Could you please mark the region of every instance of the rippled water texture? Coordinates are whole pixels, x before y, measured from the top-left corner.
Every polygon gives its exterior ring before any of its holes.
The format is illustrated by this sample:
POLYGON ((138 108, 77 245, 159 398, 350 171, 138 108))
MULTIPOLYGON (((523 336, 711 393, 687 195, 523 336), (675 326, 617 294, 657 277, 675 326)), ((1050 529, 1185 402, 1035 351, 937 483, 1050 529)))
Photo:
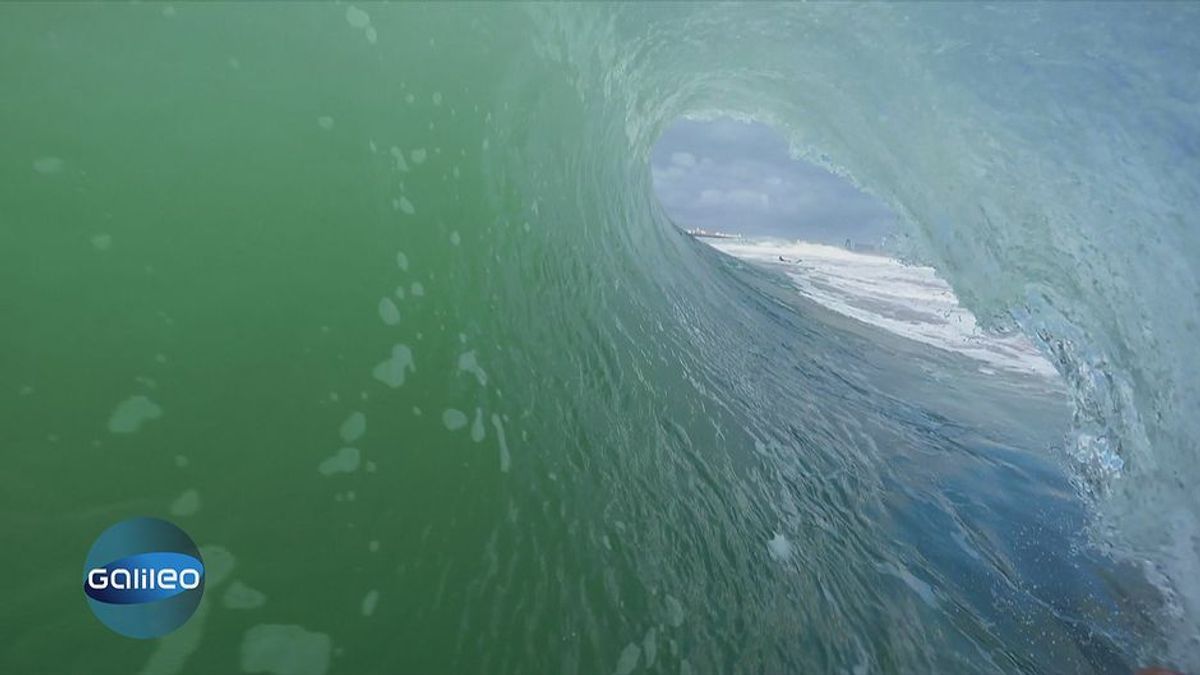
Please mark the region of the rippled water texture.
POLYGON ((1153 662, 1198 667, 1196 375, 1199 17, 1194 5, 581 5, 51 4, 0 6, 0 385, 1 671, 8 673, 582 673, 983 672, 1122 673, 1153 662), (845 174, 896 209, 908 234, 899 253, 934 266, 986 328, 1025 332, 1063 377, 999 370, 985 376, 971 358, 898 337, 807 302, 786 277, 725 257, 677 233, 652 198, 647 160, 657 134, 681 114, 752 116, 787 132, 797 152, 845 174), (171 518, 200 543, 208 572, 204 604, 182 631, 140 643, 109 633, 86 611, 78 576, 91 541, 111 523, 136 514, 171 518))

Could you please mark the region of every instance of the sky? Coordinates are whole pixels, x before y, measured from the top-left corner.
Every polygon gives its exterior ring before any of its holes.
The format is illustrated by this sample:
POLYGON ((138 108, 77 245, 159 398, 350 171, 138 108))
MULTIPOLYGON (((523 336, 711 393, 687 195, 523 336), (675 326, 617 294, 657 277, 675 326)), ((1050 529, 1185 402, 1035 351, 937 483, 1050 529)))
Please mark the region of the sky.
POLYGON ((849 182, 814 165, 791 157, 786 139, 772 127, 759 123, 722 118, 713 120, 680 119, 665 131, 653 149, 651 164, 655 190, 666 211, 678 225, 757 236, 765 236, 841 245, 848 237, 856 242, 877 244, 884 234, 895 229, 895 216, 882 202, 861 192, 849 182))

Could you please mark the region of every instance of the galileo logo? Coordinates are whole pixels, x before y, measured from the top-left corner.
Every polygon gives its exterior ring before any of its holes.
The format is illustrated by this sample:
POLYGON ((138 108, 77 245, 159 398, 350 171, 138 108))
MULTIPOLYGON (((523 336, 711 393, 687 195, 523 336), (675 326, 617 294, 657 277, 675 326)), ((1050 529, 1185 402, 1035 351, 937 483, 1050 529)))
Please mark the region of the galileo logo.
POLYGON ((195 611, 203 594, 204 582, 204 566, 197 547, 187 534, 174 525, 161 519, 142 517, 123 521, 104 531, 90 549, 85 563, 83 584, 88 603, 97 618, 115 632, 131 637, 143 639, 160 637, 182 626, 195 611))

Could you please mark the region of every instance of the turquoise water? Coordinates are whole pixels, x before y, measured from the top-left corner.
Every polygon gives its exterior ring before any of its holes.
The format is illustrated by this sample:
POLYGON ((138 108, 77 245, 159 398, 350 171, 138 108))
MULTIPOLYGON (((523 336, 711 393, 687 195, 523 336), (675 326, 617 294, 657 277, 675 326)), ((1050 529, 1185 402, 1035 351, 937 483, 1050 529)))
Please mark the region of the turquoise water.
POLYGON ((619 5, 60 4, 0 6, 0 302, 5 318, 0 423, 1 670, 14 673, 277 673, 985 672, 1122 673, 1154 662, 1196 668, 1197 654, 1196 384, 1198 147, 1198 11, 1190 5, 619 5), (798 153, 841 172, 897 210, 906 234, 896 254, 933 264, 985 325, 1031 336, 1062 376, 982 375, 974 362, 861 325, 802 300, 789 280, 720 255, 679 234, 652 197, 647 160, 657 134, 680 115, 752 116, 787 132, 798 153), (78 579, 91 540, 114 522, 137 514, 171 518, 200 543, 208 573, 205 601, 183 630, 156 641, 132 641, 108 632, 87 612, 78 579))

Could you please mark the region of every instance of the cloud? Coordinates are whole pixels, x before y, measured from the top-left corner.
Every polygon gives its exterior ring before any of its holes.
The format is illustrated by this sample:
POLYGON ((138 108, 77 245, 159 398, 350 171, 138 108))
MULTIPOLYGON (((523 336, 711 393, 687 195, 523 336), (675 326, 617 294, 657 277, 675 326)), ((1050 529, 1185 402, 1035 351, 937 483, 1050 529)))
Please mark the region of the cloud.
POLYGON ((680 225, 738 231, 748 234, 774 236, 840 243, 848 237, 861 241, 876 240, 895 226, 895 217, 885 205, 823 169, 791 158, 786 140, 773 129, 762 124, 720 119, 708 121, 680 120, 665 131, 652 153, 651 168, 656 192, 668 214, 680 225))
POLYGON ((764 193, 746 189, 738 188, 730 190, 706 189, 701 191, 699 197, 699 204, 705 206, 732 206, 756 209, 766 211, 770 209, 770 196, 764 193))
POLYGON ((696 164, 695 156, 687 152, 675 152, 671 154, 671 163, 681 167, 694 167, 696 164))

